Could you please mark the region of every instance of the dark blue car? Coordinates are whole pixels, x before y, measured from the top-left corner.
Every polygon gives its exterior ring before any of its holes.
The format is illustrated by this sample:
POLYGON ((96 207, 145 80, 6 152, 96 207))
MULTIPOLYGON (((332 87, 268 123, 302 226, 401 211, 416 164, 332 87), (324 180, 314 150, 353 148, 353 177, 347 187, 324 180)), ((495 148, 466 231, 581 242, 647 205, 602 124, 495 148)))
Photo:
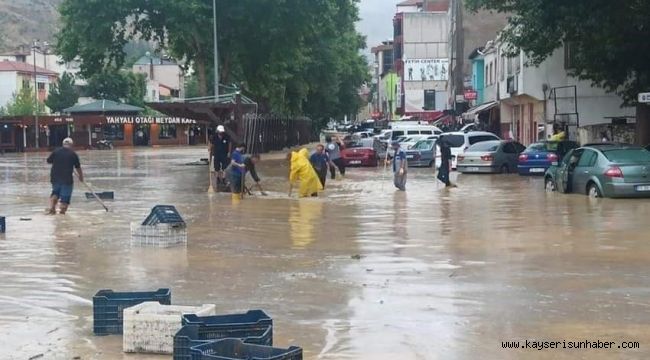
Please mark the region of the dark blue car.
POLYGON ((557 165, 569 151, 578 147, 577 143, 573 141, 545 142, 532 143, 526 150, 519 155, 518 164, 518 173, 521 175, 544 175, 549 167, 553 165, 557 165))

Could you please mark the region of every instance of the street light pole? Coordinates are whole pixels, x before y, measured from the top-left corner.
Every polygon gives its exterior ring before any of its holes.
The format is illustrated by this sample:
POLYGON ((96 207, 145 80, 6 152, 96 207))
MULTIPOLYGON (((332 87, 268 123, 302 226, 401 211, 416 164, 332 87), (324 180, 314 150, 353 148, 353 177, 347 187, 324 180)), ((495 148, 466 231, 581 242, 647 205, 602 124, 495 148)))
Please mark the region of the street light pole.
POLYGON ((216 0, 213 0, 213 27, 214 55, 214 86, 215 102, 218 102, 219 92, 219 72, 218 49, 217 26, 217 15, 216 0))
POLYGON ((35 148, 39 150, 39 138, 40 132, 38 114, 38 88, 37 77, 36 54, 36 50, 39 43, 35 40, 32 47, 33 53, 33 67, 34 71, 35 103, 34 111, 35 129, 35 148))

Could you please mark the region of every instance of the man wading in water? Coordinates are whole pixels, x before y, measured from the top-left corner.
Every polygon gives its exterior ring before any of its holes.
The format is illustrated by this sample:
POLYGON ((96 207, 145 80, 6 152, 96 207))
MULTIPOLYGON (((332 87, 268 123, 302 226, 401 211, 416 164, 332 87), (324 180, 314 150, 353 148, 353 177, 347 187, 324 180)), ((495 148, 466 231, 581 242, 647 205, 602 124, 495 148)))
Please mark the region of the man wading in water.
POLYGON ((60 205, 60 214, 64 215, 66 213, 70 203, 73 190, 73 171, 76 170, 80 181, 83 182, 84 179, 78 155, 72 149, 73 141, 70 137, 63 140, 63 147, 54 150, 47 159, 47 163, 52 165, 51 169, 50 178, 52 186, 52 190, 50 198, 50 205, 47 214, 52 215, 56 214, 56 208, 58 202, 60 205))
POLYGON ((232 149, 231 141, 225 132, 225 128, 222 124, 217 127, 217 132, 213 137, 209 147, 210 155, 214 157, 214 169, 217 174, 217 190, 221 186, 225 185, 225 170, 231 164, 229 159, 232 149))
POLYGON ((440 168, 438 172, 437 179, 444 183, 447 188, 452 187, 456 187, 450 181, 451 160, 452 158, 451 149, 449 145, 444 136, 441 136, 437 142, 441 154, 441 164, 440 168))

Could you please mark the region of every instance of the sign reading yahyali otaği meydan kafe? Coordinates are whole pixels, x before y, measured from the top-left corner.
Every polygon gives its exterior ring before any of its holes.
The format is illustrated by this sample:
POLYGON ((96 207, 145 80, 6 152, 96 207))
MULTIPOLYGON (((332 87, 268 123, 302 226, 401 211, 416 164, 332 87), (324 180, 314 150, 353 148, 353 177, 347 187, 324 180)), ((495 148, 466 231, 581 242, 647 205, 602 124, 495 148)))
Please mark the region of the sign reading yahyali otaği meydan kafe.
POLYGON ((136 116, 107 116, 105 121, 109 124, 166 124, 183 125, 187 124, 191 125, 197 123, 196 120, 178 117, 158 117, 136 116))

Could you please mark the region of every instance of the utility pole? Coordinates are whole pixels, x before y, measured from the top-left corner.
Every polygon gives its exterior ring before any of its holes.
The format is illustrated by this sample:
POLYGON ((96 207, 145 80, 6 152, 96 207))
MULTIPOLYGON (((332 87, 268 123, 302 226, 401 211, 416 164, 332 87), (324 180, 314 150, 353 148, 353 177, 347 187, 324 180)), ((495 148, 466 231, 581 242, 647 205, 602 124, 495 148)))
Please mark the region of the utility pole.
POLYGON ((38 90, 37 75, 36 56, 36 52, 38 45, 38 41, 34 40, 32 48, 33 52, 33 59, 34 81, 34 87, 35 101, 34 106, 35 104, 34 110, 35 132, 35 148, 39 150, 39 138, 40 132, 38 114, 38 90))
POLYGON ((217 20, 217 13, 216 0, 213 0, 213 23, 214 29, 213 33, 214 49, 214 86, 215 102, 218 102, 219 94, 219 66, 218 55, 217 20))
MULTIPOLYGON (((456 0, 455 9, 456 15, 455 38, 456 48, 455 50, 456 64, 454 84, 455 91, 454 95, 463 95, 464 85, 464 42, 463 19, 463 0, 456 0)), ((454 97, 454 102, 456 103, 455 96, 454 97)))

